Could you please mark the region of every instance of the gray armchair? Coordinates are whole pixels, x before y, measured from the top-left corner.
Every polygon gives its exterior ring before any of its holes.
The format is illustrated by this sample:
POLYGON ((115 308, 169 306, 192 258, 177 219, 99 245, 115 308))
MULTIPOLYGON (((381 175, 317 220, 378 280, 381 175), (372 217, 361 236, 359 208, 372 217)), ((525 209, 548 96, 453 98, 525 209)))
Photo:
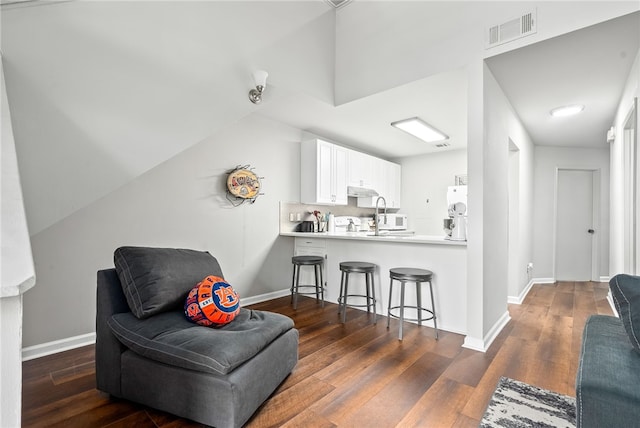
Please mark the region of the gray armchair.
POLYGON ((97 281, 96 362, 97 389, 116 397, 126 399, 208 425, 221 428, 242 426, 290 373, 298 361, 298 334, 290 318, 278 314, 242 308, 234 321, 220 328, 201 327, 188 321, 183 313, 182 305, 189 290, 207 275, 223 276, 217 261, 210 253, 187 250, 129 247, 121 247, 115 253, 115 268, 98 271, 97 281))

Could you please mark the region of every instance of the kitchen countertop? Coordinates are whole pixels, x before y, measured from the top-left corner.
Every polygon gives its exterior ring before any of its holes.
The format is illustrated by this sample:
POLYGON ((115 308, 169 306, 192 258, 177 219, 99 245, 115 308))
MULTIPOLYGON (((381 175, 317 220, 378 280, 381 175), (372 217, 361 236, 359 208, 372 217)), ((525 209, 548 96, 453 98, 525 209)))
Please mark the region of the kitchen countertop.
POLYGON ((456 246, 467 246, 467 241, 453 241, 445 239, 444 236, 431 235, 403 234, 393 233, 381 234, 378 236, 373 235, 373 232, 362 232, 319 232, 315 233, 309 232, 281 232, 279 236, 284 236, 308 238, 317 238, 338 239, 400 243, 423 244, 449 245, 456 246))

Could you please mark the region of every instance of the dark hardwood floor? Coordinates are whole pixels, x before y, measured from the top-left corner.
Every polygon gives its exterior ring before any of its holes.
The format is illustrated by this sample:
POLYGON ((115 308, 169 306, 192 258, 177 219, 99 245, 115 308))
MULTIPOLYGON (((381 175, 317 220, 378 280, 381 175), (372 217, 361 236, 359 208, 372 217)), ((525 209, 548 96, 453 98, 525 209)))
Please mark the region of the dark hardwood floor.
MULTIPOLYGON (((509 305, 511 319, 486 354, 462 348, 463 336, 444 331, 436 342, 433 329, 406 323, 403 342, 397 340, 398 321, 392 320, 391 330, 386 330, 386 319, 380 316, 375 326, 367 312, 349 309, 345 326, 339 323, 336 304, 327 304, 322 308, 312 299, 302 299, 294 312, 287 297, 257 304, 251 308, 282 313, 293 318, 300 333, 299 362, 293 372, 255 414, 247 427, 477 427, 500 376, 506 376, 574 397, 574 384, 584 323, 590 314, 612 314, 606 298, 607 283, 562 282, 554 284, 535 284, 522 305, 509 305)), ((188 427, 201 425, 122 400, 111 399, 95 389, 94 370, 94 346, 80 348, 23 363, 23 426, 106 427, 188 427)))

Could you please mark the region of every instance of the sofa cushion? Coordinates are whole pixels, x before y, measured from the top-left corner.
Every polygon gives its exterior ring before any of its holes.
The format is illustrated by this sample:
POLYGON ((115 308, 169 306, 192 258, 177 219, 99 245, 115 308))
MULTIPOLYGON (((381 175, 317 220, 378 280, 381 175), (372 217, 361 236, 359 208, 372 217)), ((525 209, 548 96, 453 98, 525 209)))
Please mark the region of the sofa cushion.
POLYGON ((610 281, 610 287, 615 306, 625 330, 634 349, 640 353, 640 277, 624 274, 620 274, 613 277, 610 281))
POLYGON ((216 259, 207 252, 184 249, 133 247, 119 247, 114 253, 114 264, 129 306, 134 315, 142 319, 161 312, 182 307, 189 291, 199 282, 208 275, 223 277, 221 269, 216 259))
POLYGON ((613 316, 593 315, 587 321, 583 331, 581 352, 576 380, 577 426, 582 428, 611 427, 626 427, 637 426, 640 419, 640 388, 638 388, 638 377, 640 373, 640 357, 630 345, 621 320, 613 316))
POLYGON ((280 314, 241 308, 240 312, 233 322, 219 328, 214 328, 199 326, 188 321, 182 311, 165 312, 143 320, 137 318, 130 313, 122 313, 113 315, 108 323, 115 336, 126 346, 139 355, 167 364, 197 371, 209 373, 226 374, 257 354, 266 346, 282 334, 293 327, 293 320, 280 314))

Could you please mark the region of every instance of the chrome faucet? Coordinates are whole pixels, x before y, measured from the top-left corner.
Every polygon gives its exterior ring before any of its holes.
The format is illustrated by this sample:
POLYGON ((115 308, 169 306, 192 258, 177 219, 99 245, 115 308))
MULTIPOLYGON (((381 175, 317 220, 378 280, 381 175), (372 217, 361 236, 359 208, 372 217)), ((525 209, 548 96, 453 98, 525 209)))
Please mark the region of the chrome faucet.
POLYGON ((379 215, 379 203, 381 199, 384 204, 384 211, 385 223, 386 221, 386 209, 387 209, 385 197, 379 196, 376 201, 375 212, 375 219, 374 224, 375 236, 379 236, 379 224, 380 220, 379 215))

